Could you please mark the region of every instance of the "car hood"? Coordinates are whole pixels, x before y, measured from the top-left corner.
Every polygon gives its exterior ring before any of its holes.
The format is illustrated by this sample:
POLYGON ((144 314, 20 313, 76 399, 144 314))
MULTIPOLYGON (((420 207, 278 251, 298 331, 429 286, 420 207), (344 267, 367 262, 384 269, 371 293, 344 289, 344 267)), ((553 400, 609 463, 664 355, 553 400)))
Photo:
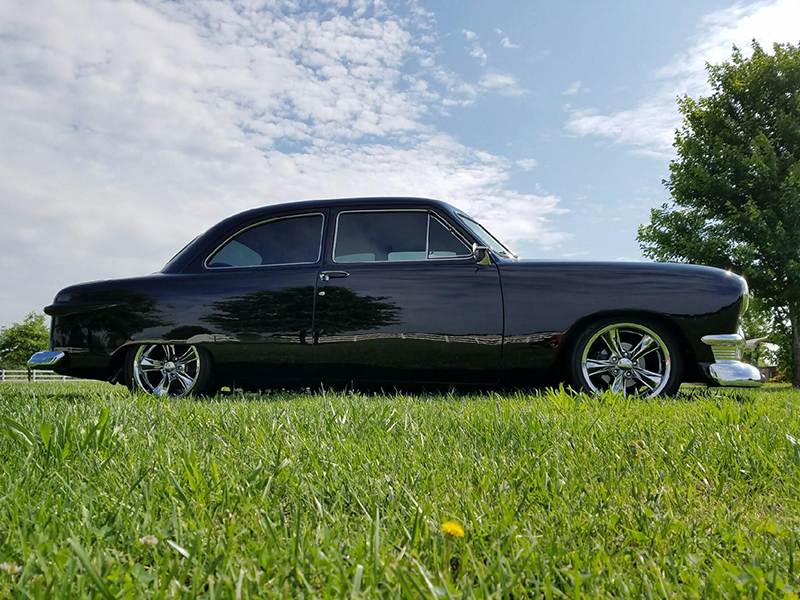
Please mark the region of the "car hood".
POLYGON ((736 298, 743 300, 745 310, 748 302, 749 292, 745 279, 730 271, 707 266, 678 263, 660 263, 641 261, 609 261, 603 262, 520 259, 497 261, 501 274, 530 281, 547 281, 549 285, 572 287, 576 285, 598 290, 608 288, 616 288, 620 295, 644 293, 634 285, 639 283, 650 293, 668 293, 673 295, 691 291, 696 294, 713 294, 731 299, 736 298))

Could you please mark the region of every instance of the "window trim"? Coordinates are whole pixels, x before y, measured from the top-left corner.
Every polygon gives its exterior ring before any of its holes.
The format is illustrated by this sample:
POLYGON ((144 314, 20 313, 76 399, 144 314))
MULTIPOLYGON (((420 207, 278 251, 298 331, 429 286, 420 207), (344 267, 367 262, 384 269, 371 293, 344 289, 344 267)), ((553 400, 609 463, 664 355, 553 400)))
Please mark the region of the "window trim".
POLYGON ((427 245, 429 246, 430 240, 430 219, 433 218, 437 220, 441 225, 465 246, 466 254, 460 254, 450 257, 431 257, 429 247, 426 250, 426 260, 448 260, 468 258, 472 258, 473 256, 470 247, 471 246, 466 239, 451 226, 447 224, 447 222, 434 212, 429 211, 428 230, 428 236, 427 245))
POLYGON ((430 231, 430 218, 435 218, 469 249, 470 245, 452 226, 448 226, 446 220, 429 208, 397 208, 395 209, 374 209, 342 210, 337 213, 333 242, 331 249, 331 261, 335 264, 368 264, 405 263, 435 261, 447 261, 472 259, 472 253, 450 257, 429 257, 430 231), (339 220, 342 214, 365 213, 384 213, 387 212, 418 212, 427 213, 425 259, 358 261, 344 261, 336 260, 336 245, 338 240, 339 220))
POLYGON ((491 252, 498 254, 492 247, 466 224, 462 221, 469 221, 477 225, 485 231, 490 237, 496 243, 510 256, 507 257, 519 261, 519 256, 483 226, 480 222, 466 214, 461 212, 456 212, 457 215, 462 222, 462 223, 470 232, 473 235, 484 245, 488 247, 491 252))
POLYGON ((311 265, 318 264, 322 258, 325 227, 325 214, 321 212, 306 213, 280 216, 256 222, 240 229, 226 239, 221 243, 207 256, 203 262, 204 269, 210 271, 231 270, 261 268, 281 266, 311 265), (209 261, 226 245, 240 235, 254 228, 274 222, 296 218, 310 217, 317 216, 322 217, 322 222, 320 228, 320 234, 318 255, 316 260, 312 261, 285 263, 275 263, 256 265, 231 266, 215 267, 208 265, 209 261))

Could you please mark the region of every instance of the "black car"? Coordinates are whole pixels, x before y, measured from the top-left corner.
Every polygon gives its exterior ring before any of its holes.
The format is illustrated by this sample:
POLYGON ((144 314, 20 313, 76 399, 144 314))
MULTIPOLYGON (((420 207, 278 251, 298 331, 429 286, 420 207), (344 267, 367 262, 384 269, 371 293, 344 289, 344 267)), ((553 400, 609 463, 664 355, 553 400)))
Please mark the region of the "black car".
POLYGON ((224 386, 252 389, 301 384, 424 384, 537 385, 566 380, 577 389, 647 395, 672 394, 683 381, 729 386, 756 386, 763 381, 757 368, 740 361, 745 342, 740 332, 740 319, 748 304, 748 286, 740 276, 714 268, 679 264, 575 262, 522 260, 474 219, 443 201, 409 198, 364 198, 297 202, 255 209, 227 218, 192 241, 154 275, 88 283, 64 288, 44 311, 52 317, 51 351, 34 354, 28 365, 75 377, 115 381, 155 395, 207 394, 224 386))

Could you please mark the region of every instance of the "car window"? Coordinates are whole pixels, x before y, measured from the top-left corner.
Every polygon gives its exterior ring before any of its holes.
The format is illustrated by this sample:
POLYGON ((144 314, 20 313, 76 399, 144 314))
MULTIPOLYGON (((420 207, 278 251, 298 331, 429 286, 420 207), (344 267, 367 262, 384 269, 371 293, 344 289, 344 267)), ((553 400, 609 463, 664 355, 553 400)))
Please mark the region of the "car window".
POLYGON ((376 211, 372 212, 346 212, 340 213, 337 224, 337 232, 334 250, 334 260, 338 262, 371 262, 416 261, 440 258, 447 258, 471 256, 471 249, 453 233, 451 229, 435 217, 424 211, 376 211))
POLYGON ((208 259, 207 264, 208 268, 220 268, 243 267, 306 263, 315 263, 320 259, 323 219, 321 213, 291 217, 281 218, 260 224, 246 229, 227 242, 208 259))
POLYGON ((377 212, 350 212, 340 213, 338 218, 336 240, 334 251, 334 260, 338 262, 366 262, 420 260, 425 260, 427 245, 427 213, 422 211, 381 211, 377 212))
POLYGON ((435 217, 430 216, 428 255, 429 258, 443 258, 463 256, 471 256, 471 250, 445 225, 435 217))

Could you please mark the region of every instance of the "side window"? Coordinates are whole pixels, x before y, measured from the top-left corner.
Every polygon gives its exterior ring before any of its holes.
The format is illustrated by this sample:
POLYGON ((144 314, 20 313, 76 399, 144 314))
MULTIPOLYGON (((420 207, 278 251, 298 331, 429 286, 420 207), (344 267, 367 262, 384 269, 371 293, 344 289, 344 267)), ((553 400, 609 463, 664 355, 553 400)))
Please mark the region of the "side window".
POLYGON ((364 212, 340 213, 338 218, 336 240, 334 251, 334 260, 338 262, 363 262, 425 260, 427 245, 427 224, 428 216, 426 212, 380 211, 382 212, 364 212))
POLYGON ((323 216, 318 214, 281 218, 251 227, 238 234, 219 249, 207 260, 208 268, 229 268, 304 263, 316 263, 320 258, 323 221, 323 216))
POLYGON ((430 216, 428 254, 428 258, 442 258, 466 256, 471 256, 471 250, 444 224, 435 217, 430 216))

